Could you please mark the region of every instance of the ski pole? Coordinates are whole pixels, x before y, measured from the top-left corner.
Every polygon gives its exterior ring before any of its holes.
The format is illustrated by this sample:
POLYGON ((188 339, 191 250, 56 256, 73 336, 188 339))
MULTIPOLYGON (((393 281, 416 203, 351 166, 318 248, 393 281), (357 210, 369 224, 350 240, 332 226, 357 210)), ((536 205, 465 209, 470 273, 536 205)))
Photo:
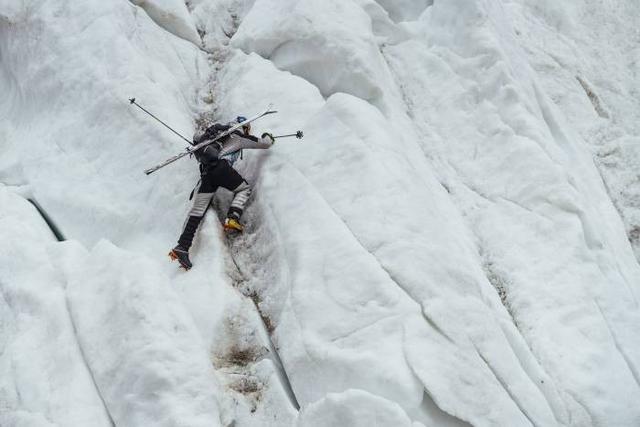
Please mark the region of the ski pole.
POLYGON ((275 139, 279 138, 283 138, 295 136, 298 139, 302 139, 304 135, 302 131, 300 130, 299 129, 296 133, 283 135, 274 136, 273 138, 275 139))
POLYGON ((182 135, 180 134, 161 120, 141 106, 135 101, 135 98, 129 98, 130 104, 134 104, 146 113, 155 119, 178 136, 184 140, 191 145, 194 145, 192 141, 190 141, 182 135))

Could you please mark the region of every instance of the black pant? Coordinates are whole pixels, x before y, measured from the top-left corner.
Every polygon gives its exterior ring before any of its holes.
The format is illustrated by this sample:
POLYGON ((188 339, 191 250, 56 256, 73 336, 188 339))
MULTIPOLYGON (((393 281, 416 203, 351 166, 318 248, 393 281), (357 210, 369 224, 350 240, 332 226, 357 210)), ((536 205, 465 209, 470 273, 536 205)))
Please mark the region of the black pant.
POLYGON ((188 250, 192 243, 196 231, 210 204, 216 190, 221 187, 233 192, 234 198, 229 209, 228 216, 239 219, 242 214, 245 205, 251 193, 251 188, 245 179, 225 160, 219 160, 215 166, 207 168, 201 168, 202 173, 200 183, 195 193, 193 205, 186 221, 181 235, 178 241, 179 245, 188 250))
POLYGON ((214 167, 204 168, 201 175, 201 183, 198 189, 197 193, 214 193, 220 186, 230 191, 232 191, 238 187, 242 182, 246 182, 242 176, 225 160, 219 160, 214 167))

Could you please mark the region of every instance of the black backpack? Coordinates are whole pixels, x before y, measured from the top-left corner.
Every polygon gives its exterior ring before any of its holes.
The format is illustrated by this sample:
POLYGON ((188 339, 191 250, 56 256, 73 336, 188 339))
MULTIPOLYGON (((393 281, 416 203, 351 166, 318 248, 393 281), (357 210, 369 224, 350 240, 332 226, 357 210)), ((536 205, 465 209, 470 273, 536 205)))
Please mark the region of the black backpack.
MULTIPOLYGON (((200 163, 206 167, 213 166, 217 163, 222 146, 223 138, 194 152, 195 157, 200 163)), ((216 123, 209 127, 200 135, 193 140, 194 144, 198 144, 202 142, 216 138, 221 133, 228 130, 231 126, 216 123)))

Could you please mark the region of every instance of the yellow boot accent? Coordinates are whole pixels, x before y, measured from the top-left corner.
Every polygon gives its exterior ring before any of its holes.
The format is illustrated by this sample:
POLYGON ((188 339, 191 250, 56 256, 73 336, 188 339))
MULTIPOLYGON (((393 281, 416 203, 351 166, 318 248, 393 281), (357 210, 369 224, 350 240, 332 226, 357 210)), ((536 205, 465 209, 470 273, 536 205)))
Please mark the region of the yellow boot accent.
POLYGON ((234 230, 239 232, 243 232, 244 227, 239 221, 234 218, 227 218, 224 224, 224 228, 227 230, 234 230))

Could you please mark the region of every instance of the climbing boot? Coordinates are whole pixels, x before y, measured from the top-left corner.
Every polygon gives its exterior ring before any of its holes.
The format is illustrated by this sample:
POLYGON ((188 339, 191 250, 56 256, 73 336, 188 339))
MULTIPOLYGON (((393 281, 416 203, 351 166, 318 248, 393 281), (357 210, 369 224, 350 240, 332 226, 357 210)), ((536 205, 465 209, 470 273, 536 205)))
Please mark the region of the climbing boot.
POLYGON ((239 221, 239 220, 233 217, 227 217, 224 223, 224 226, 225 230, 230 231, 234 231, 241 232, 244 230, 244 226, 239 221))
POLYGON ((174 248, 168 254, 172 261, 177 259, 180 264, 180 266, 186 270, 189 270, 192 266, 189 256, 188 250, 184 249, 180 244, 174 248))

